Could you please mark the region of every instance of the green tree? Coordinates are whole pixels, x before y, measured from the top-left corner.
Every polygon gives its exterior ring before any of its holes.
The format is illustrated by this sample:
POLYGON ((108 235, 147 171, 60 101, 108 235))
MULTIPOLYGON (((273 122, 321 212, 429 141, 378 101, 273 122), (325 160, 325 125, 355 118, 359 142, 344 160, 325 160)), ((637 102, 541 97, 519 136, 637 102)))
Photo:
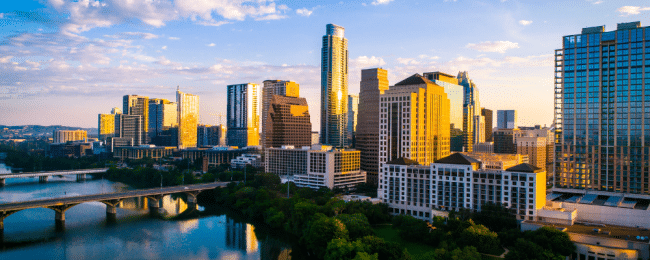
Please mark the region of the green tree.
POLYGON ((504 260, 562 260, 566 258, 562 256, 555 254, 550 250, 542 247, 538 245, 531 241, 526 240, 519 238, 515 244, 506 255, 504 260))
POLYGON ((370 254, 378 254, 379 260, 410 260, 411 257, 407 250, 400 245, 396 243, 392 242, 387 242, 383 239, 375 236, 367 236, 360 239, 361 243, 367 246, 367 252, 370 254))
POLYGON ((472 218, 476 223, 481 224, 487 227, 491 230, 496 232, 500 232, 506 230, 513 229, 517 229, 517 223, 516 216, 507 209, 500 204, 489 203, 481 206, 481 210, 478 212, 473 214, 472 218))
POLYGON ((490 231, 486 226, 474 224, 470 219, 471 226, 465 229, 460 235, 460 241, 467 245, 476 247, 479 252, 491 254, 497 254, 501 251, 500 248, 500 244, 497 233, 490 231))
POLYGON ((351 260, 379 260, 378 255, 377 253, 370 255, 368 253, 364 252, 357 252, 356 256, 351 260))
POLYGON ((550 227, 542 227, 530 233, 527 233, 526 236, 529 240, 546 249, 550 249, 553 253, 558 255, 567 256, 573 253, 576 249, 575 245, 570 239, 567 233, 561 231, 550 227))
POLYGON ((346 260, 354 258, 359 252, 363 252, 367 251, 367 247, 358 240, 356 241, 350 242, 345 239, 332 239, 327 245, 326 253, 324 259, 327 260, 346 260))
POLYGON ((335 217, 344 223, 349 233, 350 239, 355 239, 371 235, 374 235, 374 231, 372 229, 366 216, 360 213, 356 213, 351 215, 349 214, 342 214, 335 217))
POLYGON ((312 222, 310 226, 306 231, 301 239, 309 250, 315 253, 316 256, 324 256, 327 248, 328 242, 334 239, 348 239, 348 232, 343 223, 337 219, 325 216, 321 214, 321 216, 317 216, 312 222))

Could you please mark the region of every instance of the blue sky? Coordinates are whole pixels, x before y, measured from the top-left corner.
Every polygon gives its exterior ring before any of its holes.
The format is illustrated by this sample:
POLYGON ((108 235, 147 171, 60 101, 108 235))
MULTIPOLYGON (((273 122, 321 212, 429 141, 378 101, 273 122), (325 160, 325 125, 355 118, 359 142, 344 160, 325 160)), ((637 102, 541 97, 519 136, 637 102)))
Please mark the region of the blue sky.
POLYGON ((200 95, 201 124, 217 124, 216 114, 226 112, 225 85, 249 82, 261 84, 264 79, 281 79, 299 82, 302 96, 308 99, 314 129, 319 129, 320 89, 320 47, 326 24, 333 23, 345 27, 349 50, 349 93, 359 93, 360 69, 377 67, 387 68, 391 85, 415 73, 439 71, 455 75, 460 71, 467 71, 479 89, 481 106, 491 109, 517 109, 519 125, 552 124, 553 107, 553 53, 561 44, 561 36, 580 33, 582 27, 605 25, 607 31, 614 30, 617 23, 639 21, 645 26, 650 25, 650 3, 645 1, 605 0, 541 1, 491 0, 441 0, 419 1, 387 0, 339 1, 223 0, 216 1, 184 0, 171 1, 161 0, 144 1, 122 0, 88 1, 46 0, 40 1, 11 1, 0 5, 0 124, 12 125, 31 124, 97 127, 97 113, 109 113, 112 107, 121 107, 122 94, 137 94, 174 100, 176 85, 186 92, 200 95))

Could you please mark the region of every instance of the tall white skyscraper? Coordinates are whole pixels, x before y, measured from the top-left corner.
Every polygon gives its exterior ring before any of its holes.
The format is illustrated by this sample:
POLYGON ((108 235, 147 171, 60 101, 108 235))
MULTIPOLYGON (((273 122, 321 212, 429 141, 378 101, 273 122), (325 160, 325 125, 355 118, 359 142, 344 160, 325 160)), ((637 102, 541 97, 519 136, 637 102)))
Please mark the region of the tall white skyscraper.
POLYGON ((344 28, 340 26, 329 23, 326 27, 326 35, 322 37, 323 44, 321 55, 321 126, 320 137, 321 143, 338 147, 343 147, 348 146, 348 136, 347 132, 348 116, 348 60, 347 39, 344 38, 344 28))

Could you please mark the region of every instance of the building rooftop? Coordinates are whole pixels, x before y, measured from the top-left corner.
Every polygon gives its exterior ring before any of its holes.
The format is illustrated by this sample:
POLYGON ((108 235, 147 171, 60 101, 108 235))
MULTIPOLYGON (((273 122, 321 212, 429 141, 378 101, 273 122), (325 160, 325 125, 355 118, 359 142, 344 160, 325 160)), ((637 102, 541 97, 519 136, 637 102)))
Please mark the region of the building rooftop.
POLYGON ((416 74, 413 75, 395 84, 395 86, 405 85, 409 85, 428 84, 435 84, 435 83, 416 73, 416 74))
POLYGON ((600 224, 584 223, 577 223, 571 226, 558 224, 551 224, 543 222, 531 221, 525 221, 523 222, 528 223, 556 228, 560 230, 564 230, 566 232, 608 238, 647 243, 648 241, 647 237, 650 237, 650 230, 643 228, 634 228, 600 224))
POLYGON ((475 163, 480 163, 480 161, 476 159, 461 153, 455 153, 453 154, 435 161, 435 163, 450 164, 454 164, 471 165, 475 163))
POLYGON ((523 163, 506 169, 506 171, 519 172, 523 172, 534 173, 543 172, 544 170, 533 165, 527 163, 523 163))
POLYGON ((385 164, 398 165, 419 165, 419 163, 413 160, 408 159, 408 158, 401 157, 396 159, 395 159, 388 162, 385 164))

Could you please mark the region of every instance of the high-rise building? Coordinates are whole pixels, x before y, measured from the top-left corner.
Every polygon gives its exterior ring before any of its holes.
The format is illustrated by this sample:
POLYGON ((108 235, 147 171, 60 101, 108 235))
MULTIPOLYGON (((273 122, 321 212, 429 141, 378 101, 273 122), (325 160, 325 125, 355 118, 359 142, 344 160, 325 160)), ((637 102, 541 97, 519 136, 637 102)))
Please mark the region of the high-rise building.
MULTIPOLYGON (((399 158, 408 158, 422 164, 429 164, 440 158, 447 156, 450 152, 450 144, 449 101, 443 87, 438 85, 418 74, 414 75, 396 84, 380 96, 379 151, 379 168, 385 162, 399 158)), ((381 172, 379 178, 381 179, 381 172)))
POLYGON ((356 137, 356 149, 360 150, 360 166, 362 170, 367 172, 368 181, 372 183, 377 183, 379 168, 379 116, 380 96, 384 94, 389 88, 389 82, 387 78, 387 71, 380 68, 375 68, 371 69, 366 69, 361 71, 361 77, 359 99, 359 107, 356 137))
POLYGON ((463 151, 463 141, 464 135, 462 134, 463 122, 464 87, 459 85, 459 81, 458 78, 448 74, 440 72, 425 72, 423 76, 438 85, 444 87, 445 92, 450 102, 450 151, 463 151))
POLYGON ((458 76, 459 84, 463 86, 463 149, 467 152, 472 152, 475 137, 476 125, 476 117, 481 115, 478 89, 471 79, 469 79, 467 71, 463 72, 459 72, 458 76))
POLYGON ((311 145, 311 125, 307 102, 305 98, 291 97, 276 95, 272 95, 267 113, 267 125, 263 131, 265 136, 264 145, 265 148, 276 147, 280 147, 288 145, 299 147, 311 145))
POLYGON ((517 118, 516 111, 514 110, 497 110, 497 129, 512 129, 517 128, 517 118))
POLYGON ((260 113, 259 109, 260 93, 259 85, 252 83, 246 83, 242 84, 228 85, 227 104, 227 145, 241 147, 252 146, 256 146, 260 144, 260 138, 259 134, 260 128, 260 113))
POLYGON ((555 156, 555 188, 603 191, 648 195, 650 191, 649 171, 650 125, 650 91, 647 90, 650 82, 643 73, 649 70, 650 58, 642 54, 648 52, 646 46, 650 46, 650 27, 641 27, 641 22, 619 23, 615 31, 605 32, 605 26, 583 28, 581 34, 563 36, 563 48, 555 51, 556 62, 555 97, 555 156))
POLYGON ((500 129, 496 130, 493 134, 494 144, 494 153, 509 154, 516 154, 517 150, 516 137, 520 134, 521 130, 517 129, 509 129, 500 129))
POLYGON ((484 118, 485 124, 485 142, 490 142, 492 141, 493 123, 493 111, 489 109, 481 108, 481 114, 484 118))
POLYGON ((123 98, 123 113, 127 115, 137 115, 141 116, 142 121, 140 125, 141 129, 139 132, 142 136, 138 139, 141 140, 140 144, 144 144, 149 143, 148 129, 149 125, 149 99, 147 96, 131 95, 124 95, 123 98))
POLYGON ((331 145, 337 147, 344 147, 348 146, 347 132, 348 116, 348 59, 347 40, 344 36, 344 28, 340 26, 332 24, 326 25, 326 35, 322 37, 323 45, 321 52, 321 118, 320 122, 321 126, 320 137, 322 144, 331 145))
POLYGON ((176 127, 178 124, 178 110, 177 103, 164 99, 149 99, 149 127, 148 125, 149 136, 152 141, 156 136, 161 135, 163 131, 167 130, 172 127, 176 127))
POLYGON ((351 147, 355 147, 356 138, 355 134, 356 134, 357 121, 358 117, 358 113, 359 95, 354 94, 350 94, 348 97, 348 131, 347 129, 348 135, 348 143, 351 147))
POLYGON ((474 129, 475 127, 474 136, 474 144, 482 143, 485 142, 485 127, 486 129, 485 117, 481 115, 476 115, 474 118, 474 129))
POLYGON ((122 110, 119 108, 117 107, 115 107, 111 109, 111 114, 122 114, 122 110))
POLYGON ((128 146, 138 146, 144 144, 143 139, 144 135, 142 135, 142 115, 115 114, 115 135, 111 141, 113 147, 128 146))
POLYGON ((277 95, 289 97, 299 97, 299 84, 295 82, 290 81, 276 80, 266 80, 263 82, 262 97, 262 105, 261 122, 262 126, 261 131, 261 144, 265 145, 266 136, 265 135, 265 129, 267 125, 267 116, 269 109, 269 105, 271 101, 271 97, 274 95, 277 95))
POLYGON ((121 110, 118 108, 113 108, 111 114, 98 114, 98 140, 105 142, 110 138, 115 136, 115 131, 116 127, 115 126, 116 114, 121 114, 121 110))
POLYGON ((221 125, 209 126, 211 125, 197 125, 197 147, 212 146, 225 146, 226 144, 225 139, 226 141, 226 128, 221 125))
POLYGON ((178 147, 180 148, 197 147, 197 129, 199 118, 199 97, 196 95, 184 93, 177 89, 176 97, 178 122, 178 147))
POLYGON ((69 141, 87 141, 87 132, 84 130, 57 130, 53 131, 53 143, 65 143, 69 141))

